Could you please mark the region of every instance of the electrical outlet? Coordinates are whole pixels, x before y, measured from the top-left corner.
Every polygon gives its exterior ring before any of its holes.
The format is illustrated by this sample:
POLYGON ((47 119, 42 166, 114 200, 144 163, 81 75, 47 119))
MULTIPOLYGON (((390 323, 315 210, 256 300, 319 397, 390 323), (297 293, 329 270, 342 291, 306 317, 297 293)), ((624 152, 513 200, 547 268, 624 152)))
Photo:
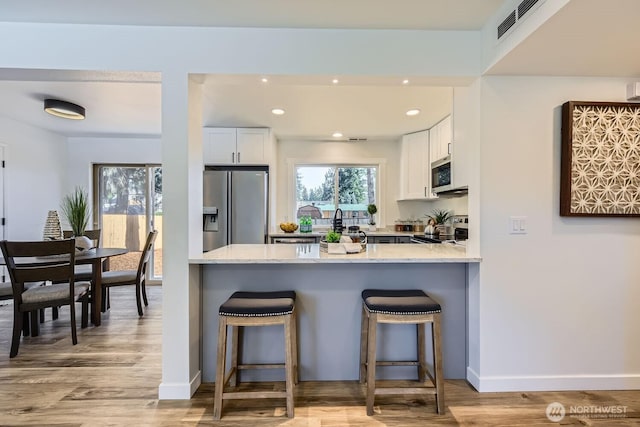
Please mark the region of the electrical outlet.
POLYGON ((527 234, 527 216, 511 216, 509 222, 509 234, 527 234))

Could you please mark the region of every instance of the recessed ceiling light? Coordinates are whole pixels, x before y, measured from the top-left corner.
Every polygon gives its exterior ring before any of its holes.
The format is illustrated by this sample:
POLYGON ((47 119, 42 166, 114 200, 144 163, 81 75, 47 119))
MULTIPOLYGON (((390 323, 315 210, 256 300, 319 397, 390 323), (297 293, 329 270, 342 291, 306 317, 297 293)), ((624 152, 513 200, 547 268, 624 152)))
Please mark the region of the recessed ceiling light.
POLYGON ((402 82, 403 85, 405 85, 409 84, 409 80, 408 79, 404 79, 402 82))
POLYGON ((333 138, 340 138, 344 135, 340 132, 334 132, 332 135, 333 138))
POLYGON ((270 111, 275 115, 283 115, 285 112, 286 111, 280 108, 275 108, 270 111))
POLYGON ((48 113, 55 116, 68 119, 77 120, 81 120, 85 119, 85 108, 79 105, 64 101, 55 99, 44 99, 44 110, 48 113))
POLYGON ((332 81, 333 84, 338 84, 339 82, 339 80, 334 78, 332 81))
POLYGON ((407 117, 408 116, 414 116, 419 114, 420 112, 420 110, 418 109, 411 109, 406 112, 407 117))
POLYGON ((264 77, 260 80, 264 83, 267 83, 268 81, 269 80, 265 77, 264 77))

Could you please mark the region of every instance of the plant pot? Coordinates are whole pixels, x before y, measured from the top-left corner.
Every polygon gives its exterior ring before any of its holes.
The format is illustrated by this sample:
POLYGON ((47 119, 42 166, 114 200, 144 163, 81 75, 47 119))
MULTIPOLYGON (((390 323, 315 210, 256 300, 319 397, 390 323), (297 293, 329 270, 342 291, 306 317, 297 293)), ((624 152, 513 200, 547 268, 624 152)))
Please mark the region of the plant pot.
POLYGON ((376 231, 377 229, 377 228, 376 224, 369 224, 369 231, 376 231))

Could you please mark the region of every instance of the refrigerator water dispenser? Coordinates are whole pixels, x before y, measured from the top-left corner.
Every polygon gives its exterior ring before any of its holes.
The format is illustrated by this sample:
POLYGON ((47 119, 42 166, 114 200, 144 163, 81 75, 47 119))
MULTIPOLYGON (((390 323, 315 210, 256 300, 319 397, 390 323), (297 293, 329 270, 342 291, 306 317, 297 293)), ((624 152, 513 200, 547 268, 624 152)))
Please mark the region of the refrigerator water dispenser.
POLYGON ((218 207, 204 207, 203 212, 204 222, 203 231, 215 231, 215 232, 219 231, 218 212, 218 207))

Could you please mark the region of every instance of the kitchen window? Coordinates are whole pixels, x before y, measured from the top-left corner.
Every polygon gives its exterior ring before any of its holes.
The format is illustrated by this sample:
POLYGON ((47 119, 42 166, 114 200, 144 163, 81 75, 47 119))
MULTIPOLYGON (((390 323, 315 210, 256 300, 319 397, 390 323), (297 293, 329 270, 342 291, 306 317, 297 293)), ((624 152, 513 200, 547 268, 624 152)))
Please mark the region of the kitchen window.
POLYGON ((378 204, 378 166, 370 165, 296 165, 295 170, 295 187, 296 191, 295 216, 298 223, 301 217, 311 217, 313 226, 330 226, 336 209, 340 208, 343 213, 343 225, 364 225, 369 223, 369 215, 367 211, 368 204, 374 203, 378 204))

